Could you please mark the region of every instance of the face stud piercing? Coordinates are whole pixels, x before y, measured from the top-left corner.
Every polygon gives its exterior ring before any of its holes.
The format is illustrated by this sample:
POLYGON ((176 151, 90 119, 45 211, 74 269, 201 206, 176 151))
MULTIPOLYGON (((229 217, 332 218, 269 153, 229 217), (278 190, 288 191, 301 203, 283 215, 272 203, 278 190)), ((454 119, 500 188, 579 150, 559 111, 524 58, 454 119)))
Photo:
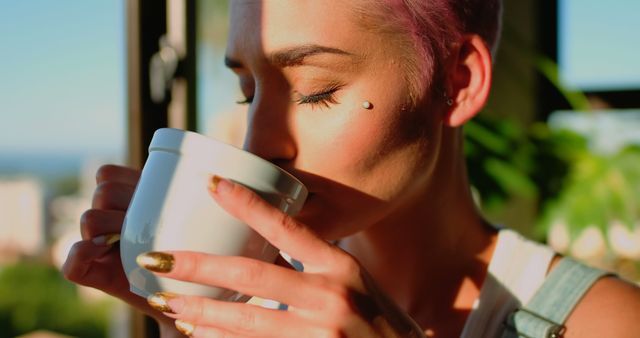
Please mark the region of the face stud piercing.
POLYGON ((372 106, 371 102, 367 101, 363 101, 362 103, 362 107, 365 109, 372 109, 373 105, 372 106))

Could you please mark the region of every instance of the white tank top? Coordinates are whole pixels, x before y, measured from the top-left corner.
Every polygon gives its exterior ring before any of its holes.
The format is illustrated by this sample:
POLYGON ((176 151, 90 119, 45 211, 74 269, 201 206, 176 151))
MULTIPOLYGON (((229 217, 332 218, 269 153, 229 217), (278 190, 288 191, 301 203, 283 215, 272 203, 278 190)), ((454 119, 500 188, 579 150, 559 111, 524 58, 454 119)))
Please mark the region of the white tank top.
POLYGON ((481 289, 480 294, 465 324, 461 338, 489 338, 500 337, 503 329, 502 323, 509 314, 522 305, 526 305, 544 281, 550 264, 555 254, 551 248, 529 240, 512 230, 502 229, 499 233, 496 247, 488 269, 488 273, 481 289))

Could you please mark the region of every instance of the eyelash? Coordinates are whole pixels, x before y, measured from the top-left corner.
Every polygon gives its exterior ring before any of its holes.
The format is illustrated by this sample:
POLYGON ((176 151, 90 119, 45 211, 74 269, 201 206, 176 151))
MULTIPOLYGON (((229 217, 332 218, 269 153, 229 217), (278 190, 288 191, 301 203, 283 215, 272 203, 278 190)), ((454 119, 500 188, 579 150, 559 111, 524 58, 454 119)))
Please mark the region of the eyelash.
MULTIPOLYGON (((300 105, 307 104, 311 105, 312 109, 318 106, 324 106, 325 108, 329 108, 330 104, 335 104, 339 103, 335 98, 335 92, 341 88, 337 84, 330 87, 319 92, 308 95, 298 94, 301 96, 294 101, 300 105)), ((236 101, 237 104, 247 105, 252 103, 254 97, 251 96, 244 99, 245 100, 236 101)))
POLYGON ((236 101, 236 104, 245 105, 251 104, 253 100, 253 96, 252 96, 245 98, 246 99, 236 101))
POLYGON ((300 94, 300 98, 296 99, 296 103, 300 105, 305 104, 309 104, 312 108, 319 107, 329 108, 331 104, 337 104, 338 102, 335 98, 335 93, 340 87, 336 85, 334 85, 322 91, 308 95, 304 95, 300 94))

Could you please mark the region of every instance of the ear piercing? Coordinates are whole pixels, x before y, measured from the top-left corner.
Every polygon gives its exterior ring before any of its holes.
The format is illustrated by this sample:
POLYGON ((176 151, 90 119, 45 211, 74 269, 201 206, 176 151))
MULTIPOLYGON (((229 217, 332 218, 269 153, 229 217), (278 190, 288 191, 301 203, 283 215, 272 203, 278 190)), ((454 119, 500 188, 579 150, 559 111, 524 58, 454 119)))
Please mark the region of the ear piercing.
POLYGON ((443 94, 446 103, 449 107, 453 106, 454 101, 453 101, 452 97, 451 99, 445 91, 443 94))
POLYGON ((362 107, 365 109, 372 109, 373 107, 372 103, 368 101, 366 101, 366 100, 362 102, 362 107))

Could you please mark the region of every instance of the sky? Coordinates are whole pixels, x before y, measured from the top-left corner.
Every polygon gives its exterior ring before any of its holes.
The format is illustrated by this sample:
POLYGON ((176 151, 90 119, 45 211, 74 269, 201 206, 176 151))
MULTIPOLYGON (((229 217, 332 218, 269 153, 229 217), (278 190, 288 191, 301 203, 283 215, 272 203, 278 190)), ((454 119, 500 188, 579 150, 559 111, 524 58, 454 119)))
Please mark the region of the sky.
MULTIPOLYGON (((0 118, 0 156, 5 152, 51 152, 64 153, 123 152, 126 132, 125 105, 125 63, 124 0, 0 0, 0 118)), ((619 87, 634 85, 640 87, 640 67, 636 60, 640 54, 640 21, 636 18, 640 10, 640 0, 560 0, 560 13, 564 14, 559 26, 571 38, 561 39, 560 58, 563 78, 570 84, 588 89, 604 82, 619 87)), ((207 97, 205 105, 213 98, 207 97)))
POLYGON ((640 88, 640 14, 640 0, 559 0, 559 63, 562 79, 568 84, 583 90, 595 90, 640 88))
POLYGON ((122 152, 126 133, 125 116, 125 61, 124 0, 20 0, 0 0, 0 118, 0 156, 4 152, 109 153, 122 152))

